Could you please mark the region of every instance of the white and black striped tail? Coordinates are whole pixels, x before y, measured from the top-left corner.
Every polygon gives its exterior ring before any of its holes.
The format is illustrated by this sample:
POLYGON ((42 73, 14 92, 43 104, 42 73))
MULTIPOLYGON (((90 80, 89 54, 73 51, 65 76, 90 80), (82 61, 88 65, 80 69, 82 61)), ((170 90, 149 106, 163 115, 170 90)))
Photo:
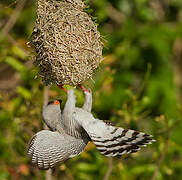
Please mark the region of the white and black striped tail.
POLYGON ((133 153, 139 151, 142 146, 144 147, 148 144, 152 144, 155 140, 152 139, 152 136, 141 132, 139 132, 132 130, 128 130, 118 127, 116 127, 112 125, 101 120, 96 119, 85 126, 84 127, 92 140, 96 146, 96 147, 101 153, 102 154, 106 156, 119 156, 125 154, 133 153))
POLYGON ((101 153, 102 154, 106 156, 119 156, 125 154, 134 153, 140 150, 140 147, 145 146, 147 145, 145 144, 150 144, 154 141, 150 135, 135 131, 131 130, 128 130, 120 128, 116 128, 116 131, 121 131, 122 129, 122 133, 121 134, 117 136, 113 136, 113 138, 111 139, 107 139, 103 140, 99 138, 94 139, 94 142, 97 148, 101 153))

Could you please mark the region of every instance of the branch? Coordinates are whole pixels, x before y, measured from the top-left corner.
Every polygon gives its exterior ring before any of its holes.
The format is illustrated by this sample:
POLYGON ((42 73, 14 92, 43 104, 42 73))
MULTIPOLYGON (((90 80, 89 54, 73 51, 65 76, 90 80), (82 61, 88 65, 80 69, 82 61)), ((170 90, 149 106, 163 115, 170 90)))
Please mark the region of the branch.
POLYGON ((3 29, 2 30, 3 33, 9 33, 15 24, 24 6, 26 2, 26 0, 19 0, 15 8, 13 13, 8 21, 5 25, 3 29))
POLYGON ((159 158, 157 167, 151 179, 151 180, 155 180, 157 177, 160 170, 161 166, 166 154, 168 147, 170 135, 170 131, 168 134, 168 137, 163 148, 160 158, 159 158))
POLYGON ((108 14, 109 18, 116 22, 116 23, 121 24, 125 21, 126 18, 125 15, 113 7, 111 3, 107 3, 106 10, 108 14))
POLYGON ((108 158, 108 169, 104 178, 102 179, 104 180, 108 180, 112 172, 113 168, 113 158, 108 158))
MULTIPOLYGON (((43 96, 44 100, 43 98, 44 105, 47 105, 48 104, 49 96, 49 87, 46 86, 44 89, 44 98, 43 96)), ((50 169, 46 171, 46 180, 51 180, 52 178, 52 170, 50 169)), ((48 128, 44 122, 44 129, 48 129, 48 128)))
MULTIPOLYGON (((7 38, 9 42, 21 49, 28 57, 29 55, 28 51, 27 51, 18 44, 14 38, 13 40, 13 38, 9 33, 14 26, 21 12, 25 5, 26 1, 27 0, 19 0, 13 12, 13 13, 7 22, 2 29, 2 31, 3 35, 7 38)), ((2 22, 0 25, 1 26, 2 26, 2 22)))

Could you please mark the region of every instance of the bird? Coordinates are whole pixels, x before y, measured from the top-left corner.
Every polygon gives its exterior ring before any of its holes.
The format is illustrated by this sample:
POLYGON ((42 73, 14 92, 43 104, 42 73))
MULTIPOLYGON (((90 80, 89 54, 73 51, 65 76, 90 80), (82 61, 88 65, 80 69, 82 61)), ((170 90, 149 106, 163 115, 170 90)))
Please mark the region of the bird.
POLYGON ((67 160, 68 159, 78 155, 83 152, 89 141, 92 141, 95 145, 97 149, 101 154, 109 157, 120 156, 126 154, 134 153, 140 150, 141 147, 145 147, 147 144, 151 144, 155 141, 152 136, 144 133, 129 129, 125 129, 121 127, 117 127, 113 125, 110 121, 106 121, 98 119, 93 116, 91 112, 92 108, 92 91, 84 91, 85 95, 84 105, 80 108, 75 106, 76 102, 76 98, 74 94, 74 90, 70 89, 67 93, 67 99, 63 111, 61 107, 62 101, 61 99, 50 101, 43 109, 42 116, 43 120, 50 130, 42 130, 34 135, 29 142, 28 147, 27 153, 31 160, 33 164, 37 165, 39 169, 45 170, 54 168, 57 165, 67 160))

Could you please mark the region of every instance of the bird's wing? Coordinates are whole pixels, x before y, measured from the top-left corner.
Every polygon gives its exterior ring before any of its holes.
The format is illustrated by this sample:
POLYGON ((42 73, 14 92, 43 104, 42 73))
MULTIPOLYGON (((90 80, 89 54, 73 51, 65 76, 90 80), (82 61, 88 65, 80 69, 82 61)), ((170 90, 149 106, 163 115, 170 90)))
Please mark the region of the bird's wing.
POLYGON ((81 139, 76 139, 72 137, 67 135, 63 135, 57 132, 53 132, 46 130, 42 130, 33 136, 29 143, 28 150, 28 156, 31 157, 32 161, 33 164, 37 164, 37 166, 41 169, 47 169, 52 168, 57 164, 66 160, 71 157, 73 157, 81 153, 84 149, 87 143, 86 143, 81 139))
POLYGON ((110 123, 97 119, 92 119, 86 120, 81 122, 82 125, 96 146, 96 147, 100 152, 102 154, 108 156, 116 156, 137 152, 140 148, 142 146, 146 146, 146 144, 151 144, 153 140, 152 141, 152 136, 146 134, 141 132, 136 132, 138 131, 124 129, 120 127, 116 127, 114 126, 110 123))

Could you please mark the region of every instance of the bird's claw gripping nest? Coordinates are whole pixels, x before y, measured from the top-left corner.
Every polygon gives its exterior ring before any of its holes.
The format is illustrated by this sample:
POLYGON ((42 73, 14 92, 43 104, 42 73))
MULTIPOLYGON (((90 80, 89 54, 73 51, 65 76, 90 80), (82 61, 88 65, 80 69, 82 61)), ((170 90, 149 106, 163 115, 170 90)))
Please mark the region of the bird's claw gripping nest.
MULTIPOLYGON (((84 92, 90 93, 90 91, 86 89, 83 85, 81 85, 81 84, 77 86, 84 92)), ((64 85, 56 85, 66 93, 69 91, 67 89, 62 86, 64 85)))

